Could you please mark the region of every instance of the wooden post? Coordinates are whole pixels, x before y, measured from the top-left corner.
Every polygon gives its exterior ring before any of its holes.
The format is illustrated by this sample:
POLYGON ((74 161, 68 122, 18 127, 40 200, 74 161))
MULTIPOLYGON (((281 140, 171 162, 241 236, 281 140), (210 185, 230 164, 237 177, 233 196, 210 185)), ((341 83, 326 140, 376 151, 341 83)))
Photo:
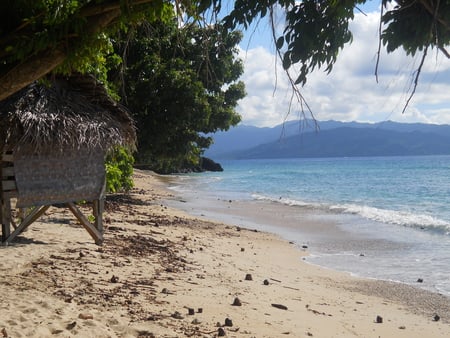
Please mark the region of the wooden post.
POLYGON ((103 236, 101 232, 99 232, 97 228, 89 222, 89 221, 81 212, 76 206, 74 203, 67 203, 67 205, 74 215, 78 220, 81 224, 91 236, 94 240, 97 245, 101 245, 103 242, 103 236))
POLYGON ((1 213, 2 233, 2 242, 4 242, 9 238, 10 234, 11 212, 10 199, 8 198, 4 198, 4 196, 2 196, 1 203, 1 213))
POLYGON ((5 243, 6 245, 12 241, 18 235, 22 232, 30 225, 40 217, 50 206, 51 205, 45 205, 41 207, 37 207, 31 212, 28 215, 13 232, 13 233, 6 238, 5 243))
POLYGON ((100 199, 93 201, 93 214, 95 219, 94 224, 97 230, 103 235, 103 219, 104 203, 104 199, 102 196, 100 199))
POLYGON ((12 166, 13 161, 13 157, 12 152, 3 150, 0 156, 0 219, 2 226, 2 242, 6 242, 6 240, 10 237, 11 231, 11 223, 12 219, 11 210, 11 196, 13 196, 15 192, 16 187, 14 178, 12 178, 14 175, 14 169, 12 166))

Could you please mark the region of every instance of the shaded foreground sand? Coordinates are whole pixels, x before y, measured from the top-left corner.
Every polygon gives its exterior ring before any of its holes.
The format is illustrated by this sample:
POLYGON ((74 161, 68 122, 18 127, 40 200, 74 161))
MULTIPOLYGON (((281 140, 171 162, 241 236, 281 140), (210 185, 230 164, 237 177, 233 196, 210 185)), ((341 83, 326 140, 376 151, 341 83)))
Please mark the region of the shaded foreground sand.
POLYGON ((0 337, 211 337, 223 335, 231 337, 448 337, 450 333, 450 299, 403 285, 358 279, 307 264, 301 260, 306 253, 273 235, 202 220, 165 206, 164 200, 171 197, 158 176, 136 170, 135 179, 136 187, 130 195, 109 196, 107 200, 105 243, 100 247, 96 246, 87 234, 64 209, 52 208, 12 246, 0 248, 0 337))

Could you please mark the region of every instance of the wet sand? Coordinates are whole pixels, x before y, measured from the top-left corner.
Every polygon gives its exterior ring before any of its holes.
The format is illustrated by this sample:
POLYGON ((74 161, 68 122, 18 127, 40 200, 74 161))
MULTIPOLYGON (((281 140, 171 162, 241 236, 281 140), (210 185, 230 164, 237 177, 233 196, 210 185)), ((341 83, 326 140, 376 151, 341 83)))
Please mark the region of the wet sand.
MULTIPOLYGON (((302 261, 308 251, 275 235, 238 224, 227 224, 209 221, 204 217, 194 216, 170 206, 170 201, 176 199, 155 174, 136 170, 136 188, 128 195, 108 196, 105 217, 105 243, 100 247, 95 245, 89 236, 64 209, 52 208, 11 246, 0 248, 0 293, 0 337, 289 337, 447 337, 450 330, 450 301, 446 297, 404 285, 353 278, 346 274, 316 267, 302 261)), ((245 211, 269 218, 259 210, 245 207, 245 211)), ((310 224, 317 232, 321 224, 310 224)))

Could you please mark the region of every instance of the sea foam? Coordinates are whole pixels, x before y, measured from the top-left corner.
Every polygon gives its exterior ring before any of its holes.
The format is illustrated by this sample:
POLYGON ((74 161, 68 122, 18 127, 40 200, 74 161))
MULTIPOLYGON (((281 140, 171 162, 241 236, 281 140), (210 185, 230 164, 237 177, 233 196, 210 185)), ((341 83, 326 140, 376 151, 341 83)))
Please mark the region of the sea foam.
POLYGON ((387 224, 399 225, 414 228, 431 230, 444 233, 450 236, 450 223, 432 216, 424 214, 417 214, 409 212, 377 208, 364 205, 350 204, 337 204, 333 205, 308 202, 294 199, 281 197, 277 198, 258 194, 253 194, 252 197, 256 200, 260 200, 280 203, 286 205, 306 208, 327 210, 332 212, 357 215, 366 219, 387 224))

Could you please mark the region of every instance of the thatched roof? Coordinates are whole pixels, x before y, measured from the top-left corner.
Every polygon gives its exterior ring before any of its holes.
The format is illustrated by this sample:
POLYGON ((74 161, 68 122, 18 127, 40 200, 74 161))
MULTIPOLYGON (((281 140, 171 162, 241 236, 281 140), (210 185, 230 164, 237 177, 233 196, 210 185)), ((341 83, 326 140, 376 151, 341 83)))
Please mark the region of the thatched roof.
POLYGON ((55 78, 50 81, 50 85, 39 83, 34 83, 8 98, 0 102, 0 150, 5 147, 23 150, 27 152, 66 151, 70 149, 98 149, 107 150, 116 145, 123 145, 134 147, 136 138, 134 123, 126 108, 115 102, 109 97, 104 87, 91 76, 81 75, 75 75, 67 78, 55 78))

